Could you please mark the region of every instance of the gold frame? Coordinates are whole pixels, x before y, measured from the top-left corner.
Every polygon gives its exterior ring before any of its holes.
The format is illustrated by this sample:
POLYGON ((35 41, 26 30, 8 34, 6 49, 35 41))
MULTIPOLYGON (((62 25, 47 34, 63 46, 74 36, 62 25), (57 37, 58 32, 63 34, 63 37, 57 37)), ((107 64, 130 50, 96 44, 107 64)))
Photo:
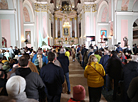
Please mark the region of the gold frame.
POLYGON ((62 35, 63 33, 63 36, 70 36, 70 27, 63 27, 62 33, 63 31, 62 35), (67 28, 68 30, 68 35, 65 35, 64 33, 64 29, 67 28))

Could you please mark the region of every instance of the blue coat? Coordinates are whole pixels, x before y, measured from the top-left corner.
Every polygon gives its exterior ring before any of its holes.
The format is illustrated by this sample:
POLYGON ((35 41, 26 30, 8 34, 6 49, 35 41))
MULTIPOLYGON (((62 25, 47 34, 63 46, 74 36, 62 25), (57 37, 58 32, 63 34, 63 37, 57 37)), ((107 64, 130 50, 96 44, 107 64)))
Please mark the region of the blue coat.
POLYGON ((106 73, 106 67, 108 63, 108 59, 110 58, 109 55, 104 55, 100 60, 99 64, 103 64, 102 65, 104 68, 106 73))
MULTIPOLYGON (((42 59, 44 64, 45 62, 47 64, 48 63, 48 59, 46 58, 47 57, 42 54, 42 59)), ((35 61, 36 58, 37 60, 37 54, 35 54, 32 60, 33 64, 35 61)))
POLYGON ((50 63, 46 65, 41 68, 40 73, 40 77, 41 77, 43 81, 46 86, 47 89, 45 90, 47 94, 48 91, 48 95, 53 96, 53 95, 57 95, 61 94, 62 90, 62 85, 64 82, 64 73, 62 68, 58 66, 54 65, 56 64, 50 63))
POLYGON ((60 62, 64 72, 64 74, 69 72, 69 67, 68 69, 69 64, 69 60, 67 56, 64 55, 66 54, 60 54, 57 58, 59 62, 60 62))

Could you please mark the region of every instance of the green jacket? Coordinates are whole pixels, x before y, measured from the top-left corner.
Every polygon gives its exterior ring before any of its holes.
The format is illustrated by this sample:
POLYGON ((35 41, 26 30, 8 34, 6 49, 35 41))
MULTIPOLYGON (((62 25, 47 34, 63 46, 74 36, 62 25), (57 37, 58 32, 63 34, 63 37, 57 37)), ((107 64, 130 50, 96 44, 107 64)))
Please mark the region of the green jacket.
POLYGON ((97 59, 98 59, 98 64, 100 62, 101 56, 97 54, 94 54, 97 59))

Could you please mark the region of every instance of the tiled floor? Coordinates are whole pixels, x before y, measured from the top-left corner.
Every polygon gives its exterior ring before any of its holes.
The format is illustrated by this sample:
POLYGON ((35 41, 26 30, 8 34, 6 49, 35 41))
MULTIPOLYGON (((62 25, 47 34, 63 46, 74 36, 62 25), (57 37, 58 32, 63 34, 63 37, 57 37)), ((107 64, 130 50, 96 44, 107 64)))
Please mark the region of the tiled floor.
MULTIPOLYGON (((70 82, 71 88, 71 94, 70 95, 66 94, 62 94, 61 97, 61 102, 68 102, 69 99, 73 96, 72 87, 76 85, 80 85, 84 86, 84 87, 86 91, 86 93, 85 102, 89 102, 88 89, 87 83, 87 79, 85 78, 84 77, 84 70, 77 61, 73 62, 72 61, 70 57, 69 73, 70 82)), ((107 102, 103 96, 102 94, 101 101, 99 102, 107 102)))

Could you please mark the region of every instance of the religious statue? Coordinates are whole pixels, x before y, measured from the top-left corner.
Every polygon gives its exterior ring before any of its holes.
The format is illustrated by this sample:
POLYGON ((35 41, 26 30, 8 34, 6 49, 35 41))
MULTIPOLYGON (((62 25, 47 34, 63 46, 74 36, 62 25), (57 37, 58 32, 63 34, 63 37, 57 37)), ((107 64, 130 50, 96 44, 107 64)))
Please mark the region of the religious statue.
POLYGON ((124 47, 127 46, 128 46, 128 41, 127 37, 124 37, 123 39, 124 43, 124 47))

